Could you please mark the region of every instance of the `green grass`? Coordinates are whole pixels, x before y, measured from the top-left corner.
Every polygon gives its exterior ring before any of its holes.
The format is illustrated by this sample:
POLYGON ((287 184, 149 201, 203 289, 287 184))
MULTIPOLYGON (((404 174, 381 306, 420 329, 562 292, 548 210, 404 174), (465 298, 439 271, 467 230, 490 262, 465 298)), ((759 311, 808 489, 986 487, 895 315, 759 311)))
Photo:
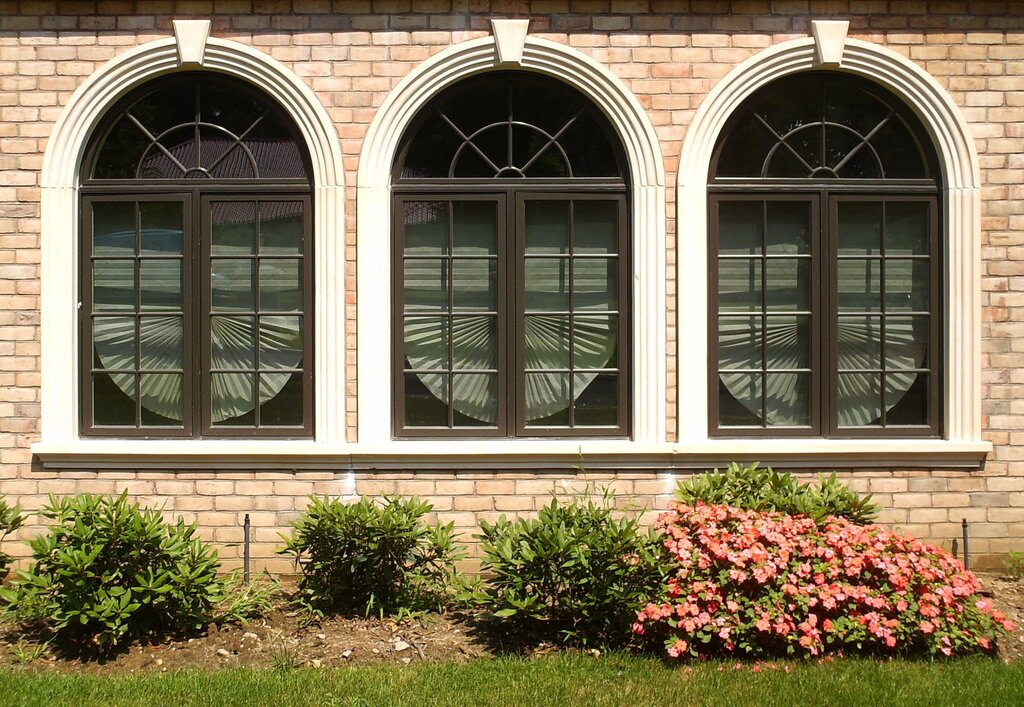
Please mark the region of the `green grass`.
POLYGON ((941 663, 851 660, 825 664, 791 664, 791 672, 734 670, 731 664, 697 665, 691 672, 648 658, 613 655, 596 660, 586 657, 562 656, 533 660, 504 659, 479 661, 464 665, 446 664, 299 670, 291 672, 239 670, 206 673, 197 671, 111 677, 57 674, 41 670, 0 670, 0 698, 5 705, 238 705, 559 705, 675 705, 929 705, 1018 705, 1024 703, 1024 661, 1008 665, 993 660, 975 659, 941 663))

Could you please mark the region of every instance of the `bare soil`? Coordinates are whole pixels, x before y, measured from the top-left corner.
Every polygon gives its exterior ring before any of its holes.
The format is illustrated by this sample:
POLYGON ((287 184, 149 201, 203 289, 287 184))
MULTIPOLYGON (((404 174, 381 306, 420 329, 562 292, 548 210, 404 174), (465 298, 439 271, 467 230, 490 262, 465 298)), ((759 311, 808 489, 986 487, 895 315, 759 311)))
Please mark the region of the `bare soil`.
MULTIPOLYGON (((303 626, 299 615, 284 604, 268 616, 245 625, 215 626, 195 635, 147 645, 134 645, 106 658, 61 655, 9 625, 0 625, 0 669, 19 666, 48 671, 111 674, 163 672, 187 669, 213 670, 230 667, 281 668, 383 664, 406 665, 422 662, 462 662, 494 655, 495 636, 484 636, 467 616, 433 614, 425 619, 400 621, 372 618, 332 618, 313 625, 303 626)), ((1012 579, 998 573, 978 572, 996 608, 1006 614, 1020 628, 999 643, 999 657, 1007 661, 1024 660, 1024 579, 1012 579)), ((552 647, 544 645, 535 652, 549 652, 552 647)))

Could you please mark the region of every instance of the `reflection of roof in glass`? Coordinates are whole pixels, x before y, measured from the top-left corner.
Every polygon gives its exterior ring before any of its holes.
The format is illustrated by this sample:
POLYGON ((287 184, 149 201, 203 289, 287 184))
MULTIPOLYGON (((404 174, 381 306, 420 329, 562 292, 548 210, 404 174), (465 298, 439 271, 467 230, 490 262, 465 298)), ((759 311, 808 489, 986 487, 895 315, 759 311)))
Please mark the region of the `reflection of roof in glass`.
POLYGON ((129 98, 103 131, 94 138, 99 142, 89 171, 90 179, 309 179, 304 153, 286 116, 268 99, 237 81, 200 74, 191 74, 152 82, 129 98))

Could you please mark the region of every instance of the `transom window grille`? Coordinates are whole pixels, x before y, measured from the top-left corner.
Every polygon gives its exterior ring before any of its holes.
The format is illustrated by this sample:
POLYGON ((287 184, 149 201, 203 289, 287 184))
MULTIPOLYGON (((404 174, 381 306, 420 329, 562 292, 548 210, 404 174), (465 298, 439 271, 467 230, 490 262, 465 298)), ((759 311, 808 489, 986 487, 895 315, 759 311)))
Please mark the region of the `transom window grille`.
POLYGON ((753 96, 724 130, 713 161, 710 197, 712 281, 710 427, 713 434, 823 435, 828 436, 935 435, 940 433, 941 302, 938 185, 932 175, 934 158, 917 122, 892 96, 866 81, 836 74, 812 73, 773 83, 753 96))
POLYGON ((564 84, 539 77, 497 71, 451 89, 429 105, 405 139, 395 171, 394 359, 396 436, 481 436, 628 435, 628 208, 620 156, 607 121, 590 103, 564 84))
POLYGON ((147 84, 111 111, 89 149, 82 192, 82 431, 90 435, 183 437, 263 435, 306 436, 312 435, 312 303, 311 200, 305 156, 286 117, 268 99, 238 81, 202 74, 184 74, 147 84))

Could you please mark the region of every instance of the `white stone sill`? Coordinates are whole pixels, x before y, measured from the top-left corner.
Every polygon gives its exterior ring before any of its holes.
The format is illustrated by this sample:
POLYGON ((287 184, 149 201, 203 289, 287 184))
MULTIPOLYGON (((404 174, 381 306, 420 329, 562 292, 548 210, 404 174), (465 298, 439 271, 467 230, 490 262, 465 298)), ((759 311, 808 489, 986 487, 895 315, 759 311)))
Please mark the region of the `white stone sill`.
POLYGON ((338 470, 573 470, 666 470, 722 466, 731 461, 758 461, 783 468, 962 469, 980 469, 993 446, 989 442, 928 439, 860 440, 740 439, 706 439, 675 443, 638 443, 625 440, 519 440, 395 441, 385 444, 328 444, 311 441, 193 440, 88 440, 61 442, 39 442, 32 445, 31 451, 45 469, 85 469, 338 470))

